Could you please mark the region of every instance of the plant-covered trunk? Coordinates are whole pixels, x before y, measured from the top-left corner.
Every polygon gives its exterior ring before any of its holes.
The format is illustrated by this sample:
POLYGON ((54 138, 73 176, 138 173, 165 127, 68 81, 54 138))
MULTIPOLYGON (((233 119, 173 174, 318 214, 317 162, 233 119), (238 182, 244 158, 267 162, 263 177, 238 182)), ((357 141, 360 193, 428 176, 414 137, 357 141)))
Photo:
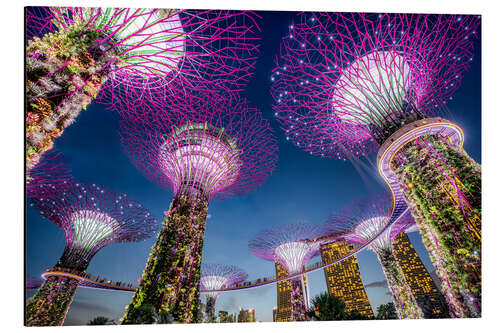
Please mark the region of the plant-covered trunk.
MULTIPOLYGON (((67 313, 72 302, 79 284, 79 280, 69 276, 49 276, 43 283, 34 296, 28 300, 26 311, 26 326, 59 326, 63 324, 67 313)), ((69 272, 76 275, 82 275, 86 270, 88 266, 88 261, 74 256, 67 256, 70 251, 67 246, 61 257, 53 269, 55 271, 61 270, 69 272)))
POLYGON ((26 50, 26 160, 27 172, 37 164, 42 154, 51 148, 55 139, 61 135, 65 128, 71 124, 79 113, 83 109, 97 96, 102 85, 107 79, 113 60, 117 54, 117 50, 108 43, 101 42, 106 38, 105 32, 91 32, 81 25, 75 25, 69 29, 54 33, 48 33, 41 38, 36 37, 29 41, 26 50))
POLYGON ((306 313, 307 309, 306 309, 302 283, 302 279, 299 275, 299 277, 291 280, 291 303, 292 321, 306 321, 306 313))
POLYGON ((130 303, 122 319, 122 324, 134 324, 135 312, 141 305, 152 304, 159 314, 170 314, 174 321, 187 323, 197 322, 200 305, 200 271, 203 243, 208 205, 208 198, 190 198, 182 193, 174 197, 168 214, 163 223, 156 242, 153 247, 140 282, 130 303))
POLYGON ((36 293, 28 302, 26 310, 26 326, 61 326, 64 322, 67 313, 72 302, 78 286, 79 280, 70 277, 62 276, 50 276, 43 283, 36 293))
POLYGON ((399 183, 412 214, 421 232, 426 247, 435 266, 450 308, 457 317, 480 317, 481 307, 481 167, 465 153, 462 148, 454 146, 445 138, 435 135, 421 137, 405 145, 393 160, 391 166, 399 179, 399 183))
POLYGON ((401 319, 410 319, 423 318, 424 316, 410 288, 405 279, 402 271, 398 264, 394 255, 391 249, 382 248, 376 250, 377 256, 380 262, 388 284, 388 286, 391 292, 398 316, 401 319))

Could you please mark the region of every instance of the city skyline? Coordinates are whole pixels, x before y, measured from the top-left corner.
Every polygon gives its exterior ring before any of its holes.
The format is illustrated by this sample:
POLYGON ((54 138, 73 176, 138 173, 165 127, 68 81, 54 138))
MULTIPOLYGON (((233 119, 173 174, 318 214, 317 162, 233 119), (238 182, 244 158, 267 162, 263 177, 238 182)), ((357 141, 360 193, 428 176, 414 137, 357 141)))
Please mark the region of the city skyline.
MULTIPOLYGON (((263 112, 263 117, 269 119, 279 141, 278 165, 266 184, 249 195, 210 203, 203 253, 203 262, 237 265, 248 272, 250 280, 274 275, 274 264, 252 256, 247 249, 247 242, 262 228, 267 228, 293 220, 302 219, 321 226, 330 212, 367 192, 374 193, 386 189, 376 171, 365 167, 374 161, 373 155, 363 162, 335 161, 313 157, 288 143, 272 116, 268 86, 272 61, 279 49, 279 41, 286 33, 294 17, 294 12, 257 12, 264 17, 260 22, 263 38, 255 73, 243 95, 263 112)), ((75 180, 102 184, 113 190, 125 192, 142 202, 161 221, 164 217, 163 212, 172 198, 172 194, 149 182, 130 162, 121 147, 117 128, 120 117, 97 103, 93 103, 55 142, 55 146, 69 162, 75 180)), ((477 42, 472 68, 465 74, 462 84, 447 107, 451 111, 440 114, 461 126, 465 133, 465 147, 469 154, 480 163, 481 159, 480 106, 480 73, 481 57, 480 42, 477 42)), ((89 265, 88 273, 136 285, 155 237, 138 244, 113 244, 102 250, 89 265)), ((26 237, 26 275, 38 276, 56 260, 64 245, 64 238, 59 230, 45 221, 32 209, 28 208, 26 237)), ((115 320, 121 317, 133 293, 84 289, 79 287, 73 305, 68 314, 66 325, 84 324, 102 311, 115 320)), ((255 317, 263 321, 272 321, 272 310, 276 303, 276 285, 270 285, 242 291, 222 292, 217 303, 217 311, 238 312, 238 307, 255 308, 255 317)), ((373 253, 363 251, 357 255, 362 277, 372 308, 391 300, 383 286, 384 277, 373 253)), ((319 270, 309 274, 311 297, 327 290, 323 272, 319 270)), ((428 271, 434 270, 418 233, 412 233, 409 238, 428 271)), ((33 293, 27 290, 27 299, 33 293)), ((320 261, 316 258, 309 263, 320 261)))

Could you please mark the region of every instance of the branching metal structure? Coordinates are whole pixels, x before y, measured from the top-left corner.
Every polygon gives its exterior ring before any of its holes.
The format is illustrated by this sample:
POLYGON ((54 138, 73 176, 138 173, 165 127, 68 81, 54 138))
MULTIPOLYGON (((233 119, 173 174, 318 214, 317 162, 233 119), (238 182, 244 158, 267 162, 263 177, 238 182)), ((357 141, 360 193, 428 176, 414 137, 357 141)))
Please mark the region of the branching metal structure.
POLYGON ((42 153, 52 147, 52 143, 89 103, 98 96, 107 104, 117 104, 131 92, 138 96, 147 96, 151 90, 166 89, 173 94, 186 89, 203 90, 225 87, 240 89, 251 74, 258 50, 259 28, 256 22, 258 15, 247 11, 150 9, 64 7, 26 7, 26 34, 28 41, 26 49, 27 129, 27 170, 36 165, 42 153))
POLYGON ((352 159, 366 155, 380 147, 377 159, 379 171, 394 193, 394 214, 401 215, 406 201, 418 225, 442 283, 443 289, 447 289, 447 300, 457 317, 479 316, 481 305, 481 167, 463 151, 463 134, 460 128, 447 120, 439 118, 429 118, 444 107, 459 86, 464 72, 470 67, 474 41, 479 34, 480 17, 470 15, 432 15, 333 13, 302 13, 290 28, 288 36, 283 39, 280 58, 272 74, 275 115, 289 140, 309 153, 331 158, 352 159))
POLYGON ((219 94, 200 93, 180 95, 162 95, 141 106, 127 105, 129 114, 145 114, 141 117, 132 117, 121 122, 122 143, 126 152, 139 170, 152 181, 173 192, 174 197, 135 294, 122 319, 122 323, 133 323, 136 310, 143 304, 152 304, 159 313, 169 313, 178 322, 196 322, 199 309, 199 291, 201 256, 209 201, 214 198, 227 198, 252 191, 265 181, 277 163, 277 143, 268 123, 257 109, 250 107, 246 101, 230 94, 228 98, 221 98, 219 94))
POLYGON ((72 185, 73 181, 71 170, 59 151, 50 150, 44 155, 36 166, 29 171, 26 177, 26 198, 47 198, 54 197, 72 185))
MULTIPOLYGON (((378 195, 356 201, 337 211, 332 214, 325 223, 324 230, 337 229, 339 226, 348 227, 352 230, 345 234, 342 239, 357 244, 364 244, 384 229, 390 216, 391 201, 389 196, 378 195)), ((399 318, 403 319, 412 318, 423 318, 423 313, 418 304, 412 292, 394 255, 392 248, 392 239, 391 235, 395 235, 400 232, 393 230, 396 226, 408 224, 400 221, 411 217, 407 215, 403 217, 391 226, 391 230, 387 230, 370 243, 370 248, 376 253, 383 270, 396 307, 399 318)))
POLYGON ((201 290, 205 292, 206 304, 206 311, 208 315, 208 322, 216 322, 216 301, 220 293, 211 291, 212 290, 216 290, 231 286, 235 284, 243 282, 247 279, 248 275, 245 271, 233 265, 211 264, 202 264, 201 267, 201 279, 200 277, 201 290))
POLYGON ((44 282, 36 294, 28 301, 26 313, 26 325, 31 326, 47 326, 62 325, 79 283, 79 279, 71 277, 71 275, 82 275, 87 268, 93 256, 105 246, 113 242, 136 242, 151 237, 158 228, 156 220, 147 209, 137 202, 128 198, 126 194, 115 193, 95 184, 76 183, 55 198, 30 199, 31 203, 40 213, 44 217, 61 228, 64 232, 66 241, 65 249, 60 259, 52 270, 60 273, 49 276, 44 282))
MULTIPOLYGON (((295 274, 301 272, 309 260, 320 253, 320 244, 315 242, 304 242, 301 240, 314 238, 319 236, 321 230, 319 227, 300 221, 294 224, 281 225, 268 229, 263 230, 256 235, 253 239, 249 241, 249 251, 258 257, 275 262, 278 262, 284 266, 289 274, 295 274)), ((302 321, 306 320, 306 301, 303 296, 306 294, 302 280, 300 275, 298 277, 291 279, 291 286, 292 320, 297 321, 302 321)))

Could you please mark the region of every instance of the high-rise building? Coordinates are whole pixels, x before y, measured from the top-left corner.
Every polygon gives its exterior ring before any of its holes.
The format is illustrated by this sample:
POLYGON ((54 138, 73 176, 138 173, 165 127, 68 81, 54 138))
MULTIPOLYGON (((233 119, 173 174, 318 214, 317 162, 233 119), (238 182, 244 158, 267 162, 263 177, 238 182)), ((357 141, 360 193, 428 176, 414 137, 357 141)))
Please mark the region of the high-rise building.
POLYGON ((255 311, 253 308, 247 310, 240 307, 238 317, 238 322, 256 322, 255 311))
MULTIPOLYGON (((290 280, 286 280, 277 283, 277 307, 275 319, 276 322, 281 322, 292 321, 291 291, 291 284, 290 280)), ((308 280, 305 274, 302 277, 302 291, 306 307, 310 306, 309 305, 309 295, 308 280)), ((275 262, 276 274, 276 278, 282 278, 288 276, 288 272, 284 266, 278 262, 275 262)))
MULTIPOLYGON (((292 321, 291 304, 291 284, 290 280, 285 280, 277 283, 277 303, 276 322, 281 322, 292 321)), ((275 261, 276 277, 279 278, 285 277, 288 275, 287 271, 283 265, 275 261)))
MULTIPOLYGON (((370 303, 363 285, 356 255, 354 255, 337 263, 324 268, 325 278, 329 294, 334 295, 340 298, 344 301, 346 308, 346 312, 357 311, 363 315, 370 317, 374 316, 370 303)), ((321 245, 321 256, 323 264, 328 264, 346 255, 352 251, 354 247, 352 244, 340 241, 330 243, 321 245)))
POLYGON ((449 311, 445 299, 438 289, 431 276, 425 267, 410 241, 406 233, 402 232, 394 239, 393 248, 396 259, 403 272, 405 278, 409 286, 424 314, 424 318, 449 318, 449 311))

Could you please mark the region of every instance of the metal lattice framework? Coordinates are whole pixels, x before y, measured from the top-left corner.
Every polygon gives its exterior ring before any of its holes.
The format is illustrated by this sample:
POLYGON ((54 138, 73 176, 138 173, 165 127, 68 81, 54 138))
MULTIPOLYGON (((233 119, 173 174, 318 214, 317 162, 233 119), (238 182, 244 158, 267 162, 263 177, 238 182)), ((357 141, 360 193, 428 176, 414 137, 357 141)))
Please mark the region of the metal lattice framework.
MULTIPOLYGON (((323 226, 323 233, 327 234, 347 231, 340 237, 346 240, 358 244, 364 244, 369 241, 378 234, 385 228, 390 217, 392 201, 390 195, 374 195, 360 200, 355 201, 331 214, 323 226)), ((375 250, 382 249, 390 249, 392 241, 397 234, 404 231, 413 221, 411 215, 407 212, 375 239, 370 243, 370 247, 375 250)))
POLYGON ((226 198, 236 195, 241 195, 253 190, 265 181, 277 164, 277 143, 267 120, 263 119, 259 111, 249 106, 247 101, 238 97, 224 98, 209 94, 199 94, 195 96, 186 94, 173 96, 169 95, 157 98, 148 105, 137 106, 131 104, 126 106, 142 113, 149 108, 149 116, 124 120, 120 123, 122 142, 128 155, 135 165, 141 171, 152 181, 167 189, 172 190, 174 194, 183 193, 193 196, 199 193, 208 198, 226 198))
MULTIPOLYGON (((305 242, 304 239, 310 239, 318 237, 321 233, 321 228, 302 221, 299 221, 293 224, 281 225, 260 231, 253 239, 249 241, 248 247, 250 252, 258 257, 280 263, 284 266, 289 275, 296 274, 304 271, 307 263, 310 259, 320 253, 320 242, 305 242)), ((309 304, 307 290, 300 275, 290 279, 291 321, 303 321, 307 319, 306 312, 309 304)))
POLYGON ((212 264, 201 264, 201 272, 202 272, 200 281, 202 290, 206 296, 217 297, 221 292, 210 292, 210 290, 216 290, 225 288, 244 281, 248 278, 248 274, 243 270, 237 267, 232 265, 212 264))
POLYGON ((28 172, 26 182, 26 198, 45 198, 54 197, 72 185, 73 181, 71 170, 60 152, 52 150, 44 154, 44 155, 36 166, 28 172))
MULTIPOLYGON (((260 38, 258 34, 260 30, 256 22, 259 18, 255 13, 248 11, 158 9, 144 8, 98 8, 76 7, 27 7, 27 38, 40 37, 48 33, 59 33, 77 28, 95 39, 92 44, 95 51, 107 52, 114 50, 115 56, 103 65, 110 68, 109 78, 106 84, 112 90, 120 84, 122 90, 126 87, 134 87, 144 91, 154 87, 164 86, 174 79, 184 86, 195 87, 209 80, 212 87, 222 85, 241 86, 248 78, 255 62, 260 38)), ((94 71, 98 72, 103 69, 97 67, 94 71)))
POLYGON ((309 224, 305 222, 300 221, 293 224, 275 226, 275 227, 260 231, 253 239, 249 241, 249 251, 256 256, 267 260, 276 261, 282 264, 287 270, 289 274, 299 273, 310 259, 320 253, 320 244, 316 242, 303 242, 304 239, 311 239, 319 236, 322 230, 317 226, 309 224))
POLYGON ((244 270, 232 265, 210 264, 201 264, 201 275, 200 282, 201 290, 205 290, 206 306, 206 313, 207 315, 204 321, 211 322, 216 322, 216 301, 220 293, 220 292, 210 290, 217 290, 223 288, 229 287, 238 283, 240 283, 247 279, 248 275, 244 270))
POLYGON ((136 201, 129 199, 127 195, 114 192, 95 184, 76 183, 54 198, 31 199, 30 203, 38 210, 42 216, 58 226, 64 231, 66 242, 65 250, 60 263, 72 269, 71 264, 87 266, 93 256, 105 246, 113 242, 137 242, 151 237, 158 229, 157 221, 146 208, 136 201))
POLYGON ((342 209, 332 214, 326 222, 324 229, 335 227, 336 229, 340 225, 351 228, 349 232, 342 237, 346 240, 358 244, 363 244, 371 240, 370 247, 376 254, 382 267, 384 273, 396 307, 399 318, 423 318, 423 312, 419 306, 408 284, 393 252, 392 243, 395 236, 404 231, 413 220, 408 212, 391 225, 390 229, 386 228, 387 222, 391 216, 391 197, 387 195, 372 195, 372 196, 353 202, 342 209), (373 240, 372 240, 377 234, 381 234, 373 240))
POLYGON ((253 70, 260 38, 256 14, 246 11, 105 8, 67 7, 26 7, 26 114, 26 166, 28 171, 36 165, 44 152, 52 148, 54 140, 62 134, 65 128, 73 123, 81 111, 97 98, 103 103, 117 107, 118 112, 125 109, 120 106, 123 99, 130 99, 143 104, 153 90, 166 90, 170 95, 187 91, 213 91, 225 88, 238 90, 242 88, 253 70))
POLYGON ((462 78, 462 73, 470 67, 474 37, 478 34, 479 20, 478 16, 458 15, 363 14, 359 13, 300 13, 296 23, 289 27, 289 35, 283 39, 280 58, 271 76, 275 115, 286 135, 295 145, 310 153, 331 158, 346 158, 357 157, 370 153, 386 140, 392 133, 403 125, 432 114, 441 109, 458 87, 462 78))
POLYGON ((128 156, 140 171, 152 181, 173 192, 174 196, 160 232, 150 255, 137 290, 122 319, 122 323, 137 323, 138 310, 143 304, 150 303, 161 313, 172 315, 176 321, 187 323, 198 321, 202 252, 209 202, 215 198, 221 199, 245 194, 261 185, 275 168, 277 161, 277 142, 269 125, 258 110, 249 106, 246 101, 229 92, 221 91, 215 95, 208 92, 171 95, 160 91, 147 103, 139 105, 132 100, 122 105, 128 115, 120 123, 122 143, 128 156))

